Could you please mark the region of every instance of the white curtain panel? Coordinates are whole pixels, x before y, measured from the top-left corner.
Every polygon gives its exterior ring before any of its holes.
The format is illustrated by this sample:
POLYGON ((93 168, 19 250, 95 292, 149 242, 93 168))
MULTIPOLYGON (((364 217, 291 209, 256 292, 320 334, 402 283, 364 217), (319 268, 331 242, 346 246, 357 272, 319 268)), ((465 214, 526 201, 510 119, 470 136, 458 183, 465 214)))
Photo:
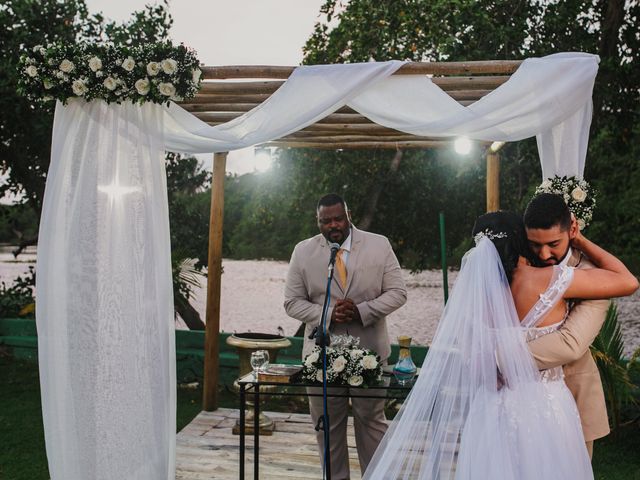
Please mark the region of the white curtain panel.
POLYGON ((278 91, 260 106, 223 125, 210 127, 178 106, 115 104, 74 100, 56 108, 51 159, 39 235, 37 274, 37 318, 43 414, 51 480, 157 480, 174 478, 175 450, 175 355, 172 288, 164 150, 192 153, 226 152, 279 138, 302 128, 347 105, 380 124, 406 132, 429 136, 466 135, 473 139, 511 141, 537 136, 544 178, 557 174, 582 176, 591 116, 591 96, 599 57, 586 54, 567 53, 525 60, 508 82, 469 107, 461 106, 423 75, 391 76, 404 63, 393 62, 299 67, 278 91))
POLYGON ((56 108, 51 161, 40 228, 37 264, 37 318, 42 404, 50 475, 53 480, 85 480, 122 479, 151 480, 174 479, 175 435, 175 350, 170 245, 161 110, 154 105, 108 105, 100 100, 89 103, 77 100, 56 108))

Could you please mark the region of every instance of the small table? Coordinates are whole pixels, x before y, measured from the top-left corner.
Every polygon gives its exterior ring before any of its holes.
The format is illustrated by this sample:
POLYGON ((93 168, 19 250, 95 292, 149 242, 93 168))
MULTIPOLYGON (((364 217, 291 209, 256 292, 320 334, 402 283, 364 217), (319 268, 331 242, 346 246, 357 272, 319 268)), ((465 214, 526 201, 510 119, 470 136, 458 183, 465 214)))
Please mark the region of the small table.
MULTIPOLYGON (((245 440, 246 436, 245 423, 245 415, 247 394, 254 396, 254 462, 254 479, 259 480, 259 439, 260 435, 259 422, 260 395, 267 395, 298 396, 300 395, 322 397, 322 393, 316 394, 310 394, 306 392, 306 387, 323 387, 317 383, 297 382, 286 383, 259 381, 253 372, 238 379, 240 399, 239 435, 240 439, 239 464, 239 479, 244 480, 245 476, 245 440), (260 386, 268 386, 281 387, 268 392, 260 392, 260 386), (282 387, 296 391, 282 391, 282 387)), ((386 399, 405 399, 413 386, 413 382, 406 386, 399 385, 393 376, 385 374, 381 385, 373 387, 377 390, 387 390, 386 399)), ((327 397, 349 397, 352 395, 332 393, 330 387, 327 392, 327 397)), ((380 398, 380 395, 369 395, 363 394, 358 397, 371 398, 380 398)), ((364 387, 348 387, 365 391, 370 388, 364 387)))

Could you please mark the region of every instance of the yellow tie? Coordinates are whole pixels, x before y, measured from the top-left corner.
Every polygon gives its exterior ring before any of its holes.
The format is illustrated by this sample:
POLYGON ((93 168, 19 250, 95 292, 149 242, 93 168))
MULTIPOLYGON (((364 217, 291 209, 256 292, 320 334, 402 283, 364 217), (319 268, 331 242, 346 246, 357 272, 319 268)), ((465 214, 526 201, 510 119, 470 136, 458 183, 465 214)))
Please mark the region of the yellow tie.
POLYGON ((347 283, 347 271, 346 266, 343 260, 342 255, 345 250, 341 249, 337 252, 335 267, 338 274, 338 278, 341 286, 345 290, 347 283))

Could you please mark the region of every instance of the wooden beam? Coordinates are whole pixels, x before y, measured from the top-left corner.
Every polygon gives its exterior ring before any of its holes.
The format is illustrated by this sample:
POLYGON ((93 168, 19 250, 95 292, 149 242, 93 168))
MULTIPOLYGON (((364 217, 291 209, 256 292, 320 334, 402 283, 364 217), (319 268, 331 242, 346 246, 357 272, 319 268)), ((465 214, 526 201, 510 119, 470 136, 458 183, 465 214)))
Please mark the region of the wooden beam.
POLYGON ((222 244, 224 209, 224 184, 227 152, 214 154, 213 171, 213 181, 211 193, 207 282, 207 300, 205 346, 203 393, 203 403, 202 407, 204 411, 212 411, 218 408, 217 396, 217 390, 219 374, 219 341, 220 319, 220 305, 222 262, 222 244))
POLYGON ((450 146, 450 142, 442 141, 411 141, 389 142, 372 141, 362 142, 323 142, 289 141, 277 140, 279 141, 268 142, 263 145, 284 148, 308 148, 333 150, 344 149, 387 149, 410 148, 437 148, 450 146))
POLYGON ((500 207, 499 176, 500 174, 500 161, 499 152, 493 152, 489 149, 486 156, 487 165, 486 168, 486 204, 487 212, 499 211, 500 207))
MULTIPOLYGON (((235 82, 202 82, 198 95, 247 94, 245 95, 266 94, 272 94, 283 85, 286 81, 257 81, 235 82)), ((476 89, 494 89, 505 83, 510 77, 504 76, 469 77, 434 77, 430 80, 445 91, 455 90, 476 89)))
MULTIPOLYGON (((451 62, 412 62, 404 64, 395 74, 401 75, 405 74, 412 75, 421 74, 444 75, 465 75, 493 73, 498 74, 510 74, 516 71, 522 61, 487 60, 487 61, 451 62)), ((293 66, 271 66, 249 65, 247 66, 207 66, 201 67, 204 79, 268 78, 277 79, 287 79, 297 67, 293 66)))

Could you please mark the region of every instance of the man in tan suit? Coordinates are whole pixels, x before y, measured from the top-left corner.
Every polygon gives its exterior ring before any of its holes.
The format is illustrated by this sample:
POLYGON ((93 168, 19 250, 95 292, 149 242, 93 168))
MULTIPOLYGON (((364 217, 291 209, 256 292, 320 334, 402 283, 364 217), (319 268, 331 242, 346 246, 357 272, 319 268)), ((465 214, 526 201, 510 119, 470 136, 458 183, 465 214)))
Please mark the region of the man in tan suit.
MULTIPOLYGON (((562 327, 556 331, 538 338, 529 343, 529 347, 538 365, 541 370, 564 365, 565 382, 575 398, 580 416, 587 449, 592 457, 594 440, 605 436, 610 432, 603 389, 599 373, 589 348, 604 323, 609 302, 608 300, 578 300, 573 303, 570 313, 562 327)), ((544 264, 550 265, 564 263, 577 268, 593 268, 593 266, 580 251, 580 237, 577 222, 573 219, 562 197, 554 194, 542 194, 532 198, 525 211, 524 220, 530 245, 534 252, 544 264)))
MULTIPOLYGON (((376 351, 384 363, 391 352, 385 317, 406 303, 406 290, 399 264, 388 240, 383 236, 359 230, 351 224, 348 209, 343 199, 334 193, 320 198, 317 209, 317 220, 320 234, 299 243, 293 251, 286 280, 284 306, 288 315, 305 323, 303 358, 312 351, 316 341, 308 338, 315 327, 319 328, 327 278, 327 267, 330 256, 330 242, 341 245, 336 261, 336 271, 331 287, 331 315, 327 322, 331 334, 347 334, 360 338, 360 346, 376 351)), ((331 388, 332 393, 351 395, 356 443, 361 471, 364 472, 387 428, 384 412, 384 398, 358 398, 358 389, 331 388)), ((328 413, 330 420, 330 466, 332 480, 350 479, 346 431, 348 412, 348 398, 328 398, 328 413)), ((323 397, 309 397, 310 412, 315 425, 323 412, 323 397)), ((321 460, 324 456, 323 431, 317 433, 321 460)))

